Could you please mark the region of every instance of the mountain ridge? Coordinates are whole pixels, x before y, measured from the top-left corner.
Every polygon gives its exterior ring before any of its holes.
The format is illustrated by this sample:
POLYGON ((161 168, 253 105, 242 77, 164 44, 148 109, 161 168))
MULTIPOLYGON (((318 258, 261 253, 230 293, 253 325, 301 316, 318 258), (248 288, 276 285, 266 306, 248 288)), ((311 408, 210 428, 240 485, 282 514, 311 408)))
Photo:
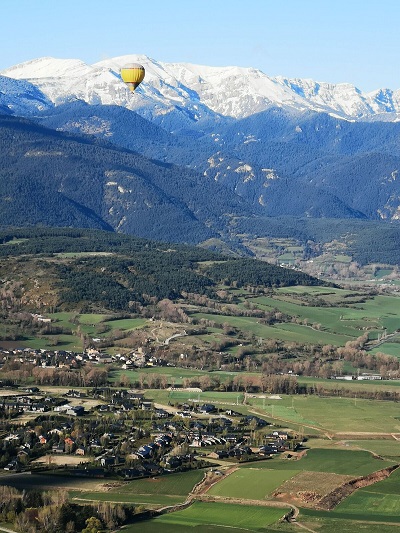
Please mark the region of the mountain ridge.
MULTIPOLYGON (((40 58, 6 69, 0 77, 0 110, 15 117, 21 116, 53 130, 81 136, 83 142, 96 145, 104 160, 101 164, 93 151, 93 157, 100 169, 100 187, 93 175, 92 163, 83 153, 79 166, 72 156, 71 168, 77 168, 75 177, 67 169, 57 168, 68 177, 54 191, 66 214, 74 200, 74 217, 90 225, 101 221, 117 231, 135 232, 146 237, 180 241, 185 239, 182 228, 187 224, 189 242, 233 237, 232 221, 241 217, 255 217, 257 228, 266 226, 257 217, 298 217, 397 221, 400 217, 400 194, 398 176, 400 169, 399 91, 382 90, 364 94, 350 84, 332 84, 267 76, 257 69, 233 67, 207 67, 182 63, 162 63, 143 56, 128 55, 89 65, 78 59, 40 58), (133 96, 119 77, 119 67, 130 61, 145 63, 147 71, 145 79, 133 96), (77 175, 86 180, 84 167, 98 189, 98 205, 94 207, 92 198, 77 212, 81 197, 88 195, 77 181, 77 175), (129 158, 129 164, 102 165, 110 159, 110 150, 120 158, 129 158), (82 193, 80 197, 74 194, 73 185, 82 193), (157 209, 148 212, 148 205, 156 205, 157 209)), ((10 150, 3 154, 3 186, 6 190, 11 175, 23 180, 24 188, 34 191, 25 174, 25 158, 18 168, 10 150)), ((54 163, 44 158, 46 170, 52 175, 54 163)), ((32 179, 39 172, 38 165, 30 165, 29 170, 32 179)), ((39 137, 32 142, 45 146, 39 137)))
POLYGON ((1 75, 16 79, 24 79, 31 82, 55 103, 62 103, 72 95, 89 103, 121 105, 142 113, 150 103, 157 108, 154 113, 168 113, 170 101, 185 107, 194 114, 194 120, 199 121, 210 113, 238 119, 263 111, 274 105, 295 109, 325 112, 350 120, 367 120, 379 116, 380 120, 393 120, 393 112, 398 117, 400 110, 400 91, 383 88, 365 93, 350 83, 336 84, 305 79, 291 79, 283 76, 271 77, 256 68, 233 67, 212 67, 183 63, 163 63, 143 55, 132 54, 108 59, 89 65, 78 59, 39 58, 10 67, 1 71, 1 75), (146 67, 146 78, 132 100, 119 76, 119 69, 128 62, 140 62, 146 67), (74 88, 64 80, 74 79, 74 88))

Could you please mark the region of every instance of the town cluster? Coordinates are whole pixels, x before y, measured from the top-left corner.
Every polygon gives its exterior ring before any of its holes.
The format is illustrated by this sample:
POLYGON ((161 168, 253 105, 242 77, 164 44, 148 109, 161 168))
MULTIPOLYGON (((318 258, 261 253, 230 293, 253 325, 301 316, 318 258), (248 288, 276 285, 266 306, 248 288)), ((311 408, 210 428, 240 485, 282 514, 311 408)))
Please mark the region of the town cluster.
POLYGON ((288 454, 296 449, 300 442, 295 436, 271 427, 267 421, 255 415, 244 415, 239 412, 207 403, 178 404, 161 407, 146 399, 143 392, 135 390, 100 388, 83 390, 71 389, 61 396, 42 392, 37 386, 8 391, 3 386, 0 409, 4 430, 0 436, 1 458, 1 468, 11 471, 20 471, 62 468, 75 475, 129 479, 209 466, 208 460, 248 461, 262 459, 284 452, 288 454), (20 417, 32 417, 23 423, 20 417), (71 464, 71 457, 81 458, 71 464), (83 407, 90 400, 91 408, 83 407))

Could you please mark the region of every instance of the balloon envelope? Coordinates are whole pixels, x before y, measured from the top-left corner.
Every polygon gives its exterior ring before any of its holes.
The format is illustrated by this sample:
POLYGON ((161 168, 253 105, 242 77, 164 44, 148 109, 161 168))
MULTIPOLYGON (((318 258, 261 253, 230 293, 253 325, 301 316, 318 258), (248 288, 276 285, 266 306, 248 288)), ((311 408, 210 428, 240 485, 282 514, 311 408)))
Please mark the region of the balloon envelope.
POLYGON ((121 76, 122 80, 126 83, 132 93, 143 80, 145 76, 145 70, 143 66, 139 64, 135 63, 131 63, 126 65, 121 68, 121 76))

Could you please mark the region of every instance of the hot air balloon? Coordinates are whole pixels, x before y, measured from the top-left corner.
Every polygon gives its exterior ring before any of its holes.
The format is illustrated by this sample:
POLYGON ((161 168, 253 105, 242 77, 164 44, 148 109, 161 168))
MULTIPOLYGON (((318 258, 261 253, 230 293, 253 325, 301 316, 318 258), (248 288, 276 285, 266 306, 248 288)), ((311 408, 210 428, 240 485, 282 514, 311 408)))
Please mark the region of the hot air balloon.
POLYGON ((126 65, 121 68, 121 75, 122 79, 127 85, 132 93, 143 80, 145 75, 145 70, 143 66, 139 64, 135 63, 131 63, 126 65))

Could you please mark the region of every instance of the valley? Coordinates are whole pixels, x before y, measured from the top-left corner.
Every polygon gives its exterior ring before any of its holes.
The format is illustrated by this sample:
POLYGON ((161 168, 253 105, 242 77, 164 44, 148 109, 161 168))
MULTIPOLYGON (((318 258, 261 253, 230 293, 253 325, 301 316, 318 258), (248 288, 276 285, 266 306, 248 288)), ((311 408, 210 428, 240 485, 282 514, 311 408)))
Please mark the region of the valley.
POLYGON ((399 92, 386 89, 366 93, 350 84, 335 84, 267 75, 256 69, 159 62, 144 55, 129 55, 89 63, 76 59, 38 58, 0 71, 0 530, 46 533, 118 531, 201 532, 337 532, 395 533, 399 525, 400 414, 400 359, 399 92), (122 64, 143 63, 147 75, 133 96, 118 75, 122 64))
MULTIPOLYGON (((0 353, 2 469, 0 491, 14 491, 12 502, 20 501, 22 488, 31 487, 44 494, 53 491, 47 509, 62 501, 63 516, 53 512, 59 524, 73 521, 77 529, 96 507, 104 522, 127 531, 178 531, 193 527, 213 532, 235 530, 297 531, 298 525, 328 533, 339 525, 346 531, 356 526, 372 532, 378 523, 383 532, 398 526, 398 505, 393 493, 398 479, 400 428, 397 404, 400 398, 399 301, 395 266, 365 267, 369 280, 360 268, 344 275, 344 286, 257 260, 224 256, 206 249, 148 241, 109 232, 88 230, 31 228, 3 231, 0 249, 1 304, 0 353)), ((42 500, 37 500, 39 521, 45 514, 42 500)), ((10 504, 1 516, 10 517, 14 504, 10 504)))

